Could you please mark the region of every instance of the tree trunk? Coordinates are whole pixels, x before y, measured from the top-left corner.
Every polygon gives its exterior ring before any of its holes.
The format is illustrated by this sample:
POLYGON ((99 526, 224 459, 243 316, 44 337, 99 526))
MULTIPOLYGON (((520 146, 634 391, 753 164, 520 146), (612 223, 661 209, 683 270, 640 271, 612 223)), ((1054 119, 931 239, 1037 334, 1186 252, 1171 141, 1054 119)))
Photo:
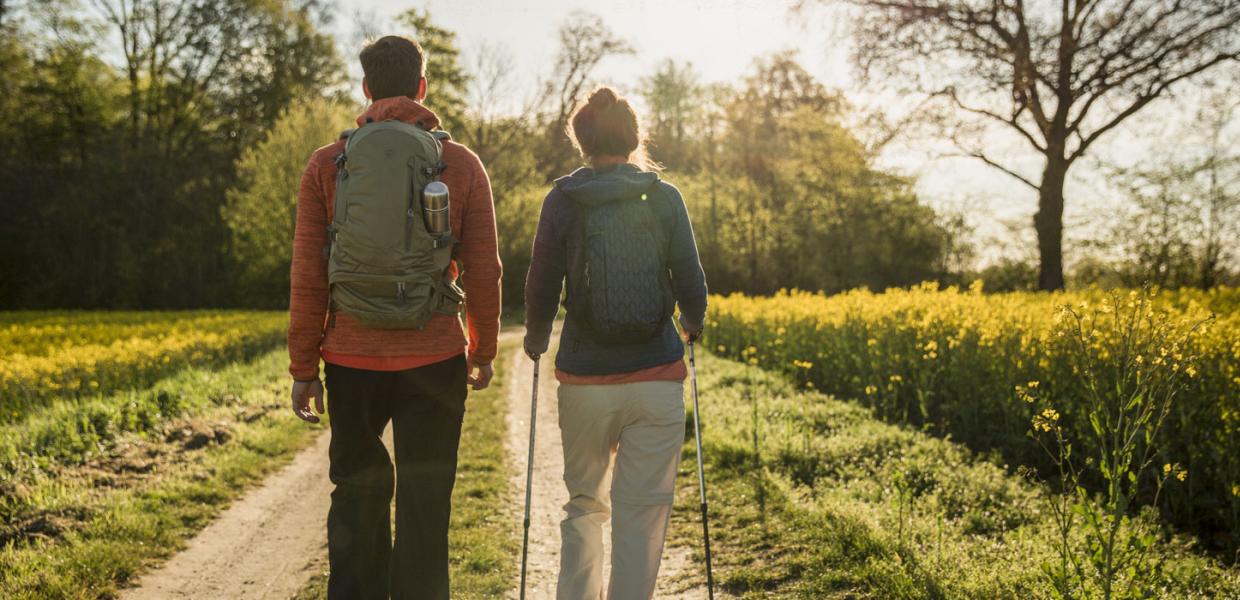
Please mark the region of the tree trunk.
POLYGON ((1063 268, 1062 243, 1063 224, 1064 190, 1068 162, 1062 158, 1050 157, 1044 171, 1039 194, 1039 208, 1034 217, 1034 224, 1038 240, 1040 264, 1038 287, 1042 290, 1050 291, 1063 289, 1065 284, 1063 268))

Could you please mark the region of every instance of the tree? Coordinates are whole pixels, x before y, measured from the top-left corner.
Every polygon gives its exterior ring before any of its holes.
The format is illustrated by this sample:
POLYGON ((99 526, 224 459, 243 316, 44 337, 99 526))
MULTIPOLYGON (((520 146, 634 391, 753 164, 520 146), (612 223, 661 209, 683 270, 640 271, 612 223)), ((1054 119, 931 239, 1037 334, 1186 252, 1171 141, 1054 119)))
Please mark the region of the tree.
POLYGON ((768 293, 781 287, 774 282, 764 283, 760 281, 766 274, 760 269, 761 245, 775 244, 777 255, 792 240, 788 235, 766 236, 763 231, 772 230, 770 217, 789 214, 784 209, 794 196, 788 188, 796 169, 779 168, 787 153, 790 136, 795 135, 793 123, 814 116, 820 119, 838 118, 843 105, 838 96, 830 92, 798 63, 793 52, 784 52, 756 59, 750 76, 744 80, 744 85, 729 100, 726 110, 727 127, 724 142, 728 150, 727 164, 721 166, 729 172, 743 174, 746 185, 738 191, 748 206, 741 217, 748 225, 744 243, 747 247, 748 292, 768 293))
POLYGON ((288 305, 289 269, 299 184, 307 159, 316 148, 332 140, 351 123, 353 109, 342 103, 320 97, 296 102, 285 111, 260 142, 247 149, 236 162, 238 186, 228 190, 226 203, 221 214, 231 233, 230 256, 238 272, 239 296, 245 305, 276 308, 288 305))
POLYGON ((1222 277, 1230 268, 1234 274, 1240 273, 1240 268, 1235 261, 1240 258, 1240 166, 1240 157, 1233 137, 1228 136, 1227 129, 1234 120, 1240 105, 1233 97, 1218 95, 1211 99, 1198 115, 1206 133, 1206 155, 1199 164, 1197 179, 1203 203, 1201 235, 1202 247, 1199 254, 1199 288, 1208 289, 1219 284, 1222 277))
POLYGON ((472 77, 460 66, 460 51, 456 44, 456 33, 434 25, 428 10, 414 8, 403 13, 396 18, 399 23, 413 30, 413 36, 425 51, 425 67, 428 86, 426 103, 439 117, 443 127, 451 133, 465 127, 465 101, 472 77))
MULTIPOLYGON (((522 107, 514 102, 517 89, 511 53, 496 45, 484 45, 471 57, 471 80, 466 108, 464 128, 458 137, 475 152, 486 166, 497 207, 532 182, 542 182, 542 174, 537 172, 536 156, 539 143, 539 127, 533 118, 536 114, 534 100, 522 107)), ((506 293, 504 298, 517 298, 506 293)))
POLYGON ((647 119, 654 158, 666 168, 677 171, 692 171, 698 156, 697 149, 691 145, 693 130, 699 123, 702 115, 704 89, 699 82, 699 78, 691 63, 678 64, 671 58, 661 62, 653 74, 641 79, 641 92, 647 103, 647 119))
POLYGON ((1125 218, 1113 227, 1108 243, 1121 253, 1121 262, 1114 266, 1120 282, 1130 286, 1139 286, 1149 281, 1163 287, 1197 286, 1205 290, 1214 287, 1234 269, 1240 230, 1240 162, 1235 143, 1228 132, 1239 104, 1224 91, 1207 98, 1194 117, 1192 125, 1177 137, 1182 143, 1135 167, 1112 169, 1112 175, 1129 201, 1125 218))
POLYGON ((758 58, 740 89, 705 88, 702 123, 687 130, 690 144, 703 149, 698 159, 703 168, 692 174, 673 173, 668 176, 682 191, 694 220, 705 268, 714 291, 766 294, 785 287, 833 292, 858 287, 881 289, 940 277, 951 252, 951 232, 933 210, 919 202, 908 179, 876 169, 864 144, 845 125, 847 105, 798 64, 792 52, 758 58))
POLYGON ((955 125, 994 125, 1016 134, 1041 156, 1043 167, 1039 176, 1028 176, 968 139, 956 139, 966 154, 1008 174, 1038 194, 1038 209, 1034 219, 1040 259, 1039 287, 1049 290, 1064 287, 1062 244, 1065 181, 1070 168, 1102 137, 1180 84, 1240 59, 1240 5, 1232 0, 1072 0, 1029 2, 1018 0, 844 0, 857 7, 855 61, 866 81, 930 94, 941 100, 955 125))
POLYGON ((72 0, 45 0, 20 4, 5 18, 0 54, 5 66, 3 111, 4 155, 21 159, 0 161, 0 193, 11 212, 0 232, 20 253, 0 266, 6 280, 30 282, 0 295, 5 307, 184 308, 234 303, 228 235, 219 209, 234 178, 234 161, 247 146, 260 140, 290 100, 335 94, 341 71, 332 40, 317 29, 325 19, 319 0, 92 0, 80 6, 72 0))
POLYGON ((545 83, 541 105, 553 107, 549 115, 542 117, 545 124, 545 147, 539 151, 538 171, 552 178, 568 170, 576 163, 575 152, 565 133, 571 111, 583 97, 592 81, 593 72, 604 59, 615 56, 633 54, 633 49, 629 44, 615 35, 599 15, 576 10, 560 27, 558 34, 560 45, 552 77, 545 83))

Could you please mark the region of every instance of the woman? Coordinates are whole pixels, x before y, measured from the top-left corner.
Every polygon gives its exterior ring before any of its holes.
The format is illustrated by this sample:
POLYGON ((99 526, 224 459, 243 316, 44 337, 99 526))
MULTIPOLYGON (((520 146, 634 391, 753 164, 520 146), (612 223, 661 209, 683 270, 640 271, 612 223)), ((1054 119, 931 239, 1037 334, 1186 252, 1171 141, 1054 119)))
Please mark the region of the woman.
POLYGON ((683 380, 686 376, 681 337, 671 316, 678 304, 684 337, 691 342, 703 331, 707 291, 687 210, 678 190, 652 171, 636 116, 630 104, 608 87, 597 89, 572 114, 569 134, 583 158, 591 164, 555 181, 543 204, 526 285, 526 353, 536 360, 547 348, 563 285, 567 281, 566 315, 556 359, 560 424, 569 501, 561 524, 562 548, 557 597, 563 600, 603 599, 602 524, 612 517, 612 576, 606 597, 612 600, 649 599, 653 594, 673 498, 674 483, 684 432, 683 380))

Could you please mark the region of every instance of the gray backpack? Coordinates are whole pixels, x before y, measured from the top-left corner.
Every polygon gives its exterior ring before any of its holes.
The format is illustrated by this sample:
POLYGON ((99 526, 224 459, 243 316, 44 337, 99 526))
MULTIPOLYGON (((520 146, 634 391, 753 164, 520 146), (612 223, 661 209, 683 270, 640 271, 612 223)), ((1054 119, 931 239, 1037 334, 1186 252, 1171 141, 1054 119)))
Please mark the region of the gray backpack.
POLYGON ((646 193, 593 206, 578 202, 579 231, 575 242, 580 246, 570 253, 570 283, 569 314, 594 341, 603 344, 630 344, 644 342, 662 333, 674 311, 675 303, 668 266, 668 205, 660 184, 656 182, 646 193))
POLYGON ((422 190, 444 170, 440 140, 448 138, 445 131, 428 132, 421 127, 394 120, 366 124, 347 134, 346 150, 336 157, 338 173, 333 219, 329 229, 330 240, 328 267, 332 322, 337 309, 345 312, 367 327, 383 329, 421 329, 435 313, 458 315, 464 294, 448 277, 454 242, 450 233, 440 237, 429 234, 422 218, 422 190))

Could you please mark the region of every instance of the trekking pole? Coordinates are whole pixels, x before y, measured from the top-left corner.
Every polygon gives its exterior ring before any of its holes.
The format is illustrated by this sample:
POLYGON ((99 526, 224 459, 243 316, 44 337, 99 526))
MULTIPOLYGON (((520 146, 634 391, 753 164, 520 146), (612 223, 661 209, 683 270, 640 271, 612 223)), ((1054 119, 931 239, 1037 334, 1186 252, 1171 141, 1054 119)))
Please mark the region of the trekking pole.
POLYGON ((699 480, 700 502, 704 541, 708 595, 710 600, 714 600, 713 587, 713 579, 709 536, 708 513, 708 506, 706 492, 706 484, 704 474, 698 395, 695 354, 694 350, 695 340, 690 340, 689 345, 689 357, 693 403, 694 425, 696 448, 697 470, 699 480))
POLYGON ((534 367, 530 415, 529 446, 527 461, 527 470, 523 527, 524 531, 522 549, 520 589, 520 599, 525 600, 530 516, 533 465, 539 381, 539 358, 533 358, 534 367))

